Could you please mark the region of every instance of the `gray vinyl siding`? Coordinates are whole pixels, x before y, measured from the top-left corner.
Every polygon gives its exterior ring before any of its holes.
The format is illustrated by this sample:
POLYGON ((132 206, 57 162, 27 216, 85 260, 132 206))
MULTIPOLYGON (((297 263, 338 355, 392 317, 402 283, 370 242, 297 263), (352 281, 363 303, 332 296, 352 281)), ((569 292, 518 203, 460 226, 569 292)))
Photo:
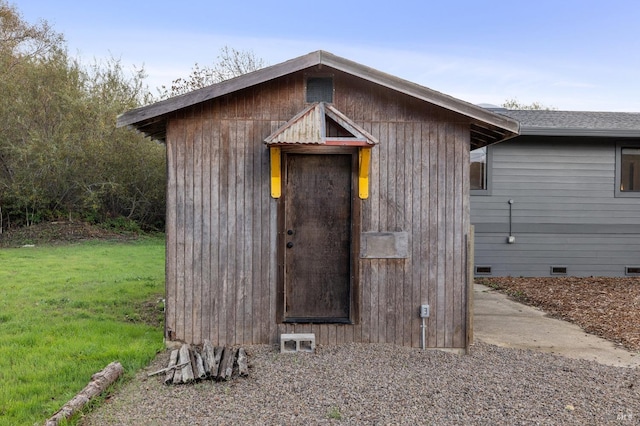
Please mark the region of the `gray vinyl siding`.
POLYGON ((551 266, 566 266, 568 276, 625 276, 625 266, 640 266, 640 198, 615 198, 616 171, 615 166, 616 140, 597 138, 569 138, 533 136, 523 136, 491 147, 489 195, 472 195, 471 200, 471 220, 475 227, 475 266, 491 266, 491 276, 551 276, 551 266), (510 226, 516 243, 507 244, 510 226), (509 200, 513 200, 511 227, 509 223, 509 200))

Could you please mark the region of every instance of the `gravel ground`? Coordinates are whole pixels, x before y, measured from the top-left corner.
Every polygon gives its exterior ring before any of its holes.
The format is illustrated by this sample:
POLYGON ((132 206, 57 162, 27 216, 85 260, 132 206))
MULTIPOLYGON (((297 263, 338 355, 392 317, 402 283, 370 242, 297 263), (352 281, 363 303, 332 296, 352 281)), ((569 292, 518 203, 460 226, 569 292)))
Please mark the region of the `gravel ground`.
POLYGON ((467 356, 379 344, 351 344, 316 348, 316 354, 279 354, 277 346, 247 346, 251 370, 248 378, 235 378, 228 382, 206 381, 190 385, 164 386, 161 376, 147 377, 147 373, 164 367, 168 362, 168 353, 162 353, 146 370, 141 372, 99 408, 83 418, 81 425, 311 425, 579 425, 640 425, 640 370, 610 367, 589 361, 573 360, 553 355, 476 343, 472 348, 472 354, 467 356))

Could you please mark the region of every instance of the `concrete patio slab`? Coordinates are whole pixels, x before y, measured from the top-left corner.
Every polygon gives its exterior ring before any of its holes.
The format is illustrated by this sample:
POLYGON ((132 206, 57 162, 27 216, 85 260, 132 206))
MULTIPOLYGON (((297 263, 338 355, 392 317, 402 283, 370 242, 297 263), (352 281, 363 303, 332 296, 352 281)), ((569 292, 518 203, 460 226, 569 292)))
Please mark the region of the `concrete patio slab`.
POLYGON ((475 284, 474 291, 474 339, 503 347, 526 349, 550 353, 576 359, 592 360, 607 365, 622 367, 640 367, 640 353, 629 351, 609 341, 587 333, 575 324, 549 317, 541 310, 515 302, 504 295, 486 286, 475 284))

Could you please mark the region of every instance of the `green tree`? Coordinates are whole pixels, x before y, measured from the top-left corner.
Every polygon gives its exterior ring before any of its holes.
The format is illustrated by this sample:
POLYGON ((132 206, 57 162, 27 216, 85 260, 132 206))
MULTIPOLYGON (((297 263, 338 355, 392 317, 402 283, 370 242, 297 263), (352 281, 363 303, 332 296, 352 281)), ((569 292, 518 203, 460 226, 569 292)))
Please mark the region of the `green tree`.
POLYGON ((57 33, 46 21, 41 21, 36 24, 26 23, 16 8, 4 0, 0 0, 0 74, 4 77, 26 60, 45 57, 62 44, 64 40, 62 34, 57 33))
MULTIPOLYGON (((40 189, 31 184, 35 180, 44 179, 48 166, 42 154, 42 150, 38 151, 42 144, 37 137, 32 138, 31 121, 40 122, 45 131, 50 133, 54 131, 44 117, 51 112, 45 108, 37 109, 33 115, 33 109, 29 107, 30 99, 34 92, 42 91, 50 81, 41 74, 41 65, 49 61, 56 63, 64 38, 43 21, 33 25, 25 22, 15 8, 4 1, 0 1, 0 94, 0 172, 0 218, 6 214, 8 219, 13 211, 25 212, 26 224, 31 222, 40 193, 40 189), (40 166, 37 173, 29 168, 39 162, 40 166), (25 85, 30 78, 35 84, 25 85)), ((10 220, 1 220, 5 225, 10 220)))
POLYGON ((113 58, 87 66, 68 56, 64 40, 43 21, 34 26, 24 22, 16 10, 2 1, 0 5, 0 102, 0 228, 13 224, 29 225, 35 222, 66 217, 80 218, 101 222, 124 217, 143 226, 162 227, 164 218, 165 157, 164 147, 129 129, 116 129, 116 116, 123 111, 151 102, 152 97, 144 82, 144 70, 135 70, 132 74, 126 73, 119 61, 113 58))
POLYGON ((266 66, 265 61, 255 56, 252 51, 242 50, 237 50, 226 46, 221 49, 216 62, 211 66, 207 66, 201 67, 196 63, 188 77, 173 80, 170 87, 162 86, 158 89, 160 98, 163 99, 179 95, 248 73, 257 70, 266 66))

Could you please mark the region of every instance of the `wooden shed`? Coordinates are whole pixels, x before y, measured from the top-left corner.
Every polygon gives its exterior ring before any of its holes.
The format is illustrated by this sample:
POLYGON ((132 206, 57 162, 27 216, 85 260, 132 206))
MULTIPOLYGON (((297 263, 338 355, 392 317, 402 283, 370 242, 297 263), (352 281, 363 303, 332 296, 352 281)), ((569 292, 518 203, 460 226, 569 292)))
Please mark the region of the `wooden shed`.
POLYGON ((465 349, 470 331, 469 295, 469 151, 514 136, 518 131, 517 121, 323 51, 316 52, 120 115, 118 126, 132 126, 167 145, 168 170, 166 233, 166 340, 199 344, 206 338, 218 345, 278 343, 281 333, 315 333, 317 343, 327 345, 348 342, 380 342, 417 347, 465 349), (421 320, 420 306, 429 306, 429 316, 421 320))

